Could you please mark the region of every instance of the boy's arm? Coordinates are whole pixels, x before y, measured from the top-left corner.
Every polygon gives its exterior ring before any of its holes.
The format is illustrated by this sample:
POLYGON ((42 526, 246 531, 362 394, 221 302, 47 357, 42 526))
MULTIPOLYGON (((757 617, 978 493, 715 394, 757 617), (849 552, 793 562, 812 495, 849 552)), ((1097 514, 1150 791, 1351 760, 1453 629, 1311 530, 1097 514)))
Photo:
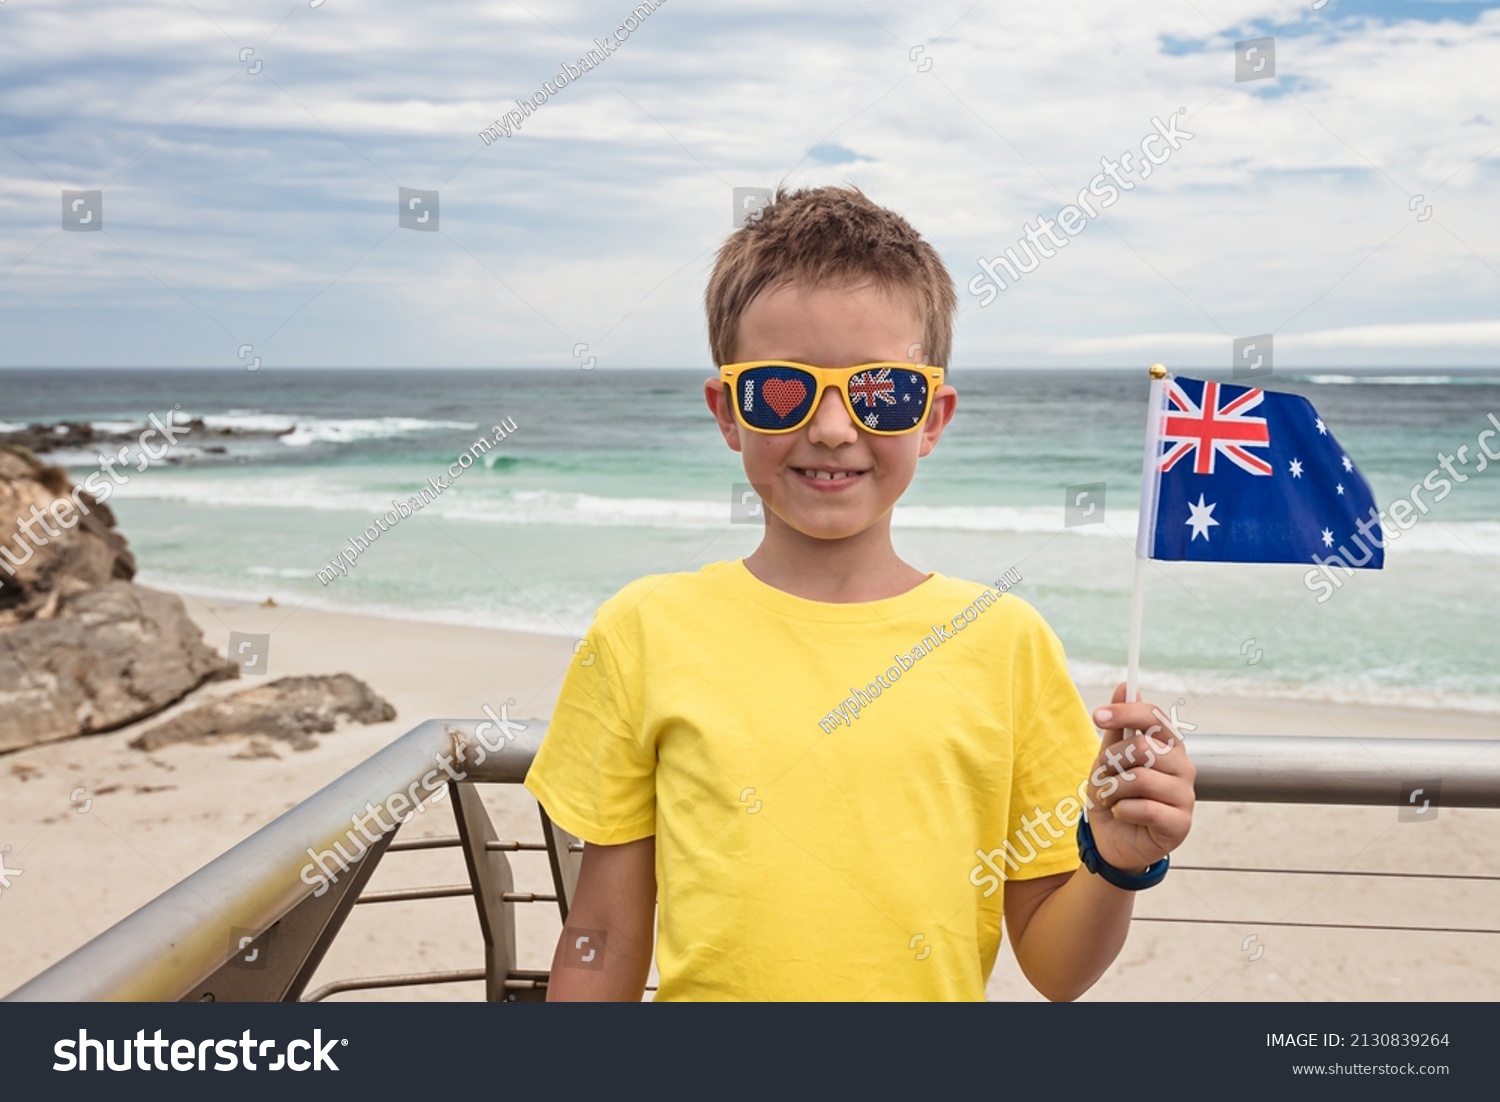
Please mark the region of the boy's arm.
MULTIPOLYGON (((1090 776, 1089 821, 1100 857, 1113 866, 1132 874, 1141 872, 1181 844, 1191 827, 1195 769, 1182 746, 1181 736, 1171 730, 1159 708, 1147 703, 1124 704, 1124 685, 1119 687, 1110 706, 1095 713, 1095 723, 1106 735, 1090 776), (1145 733, 1126 738, 1127 728, 1145 733)), ((1114 961, 1128 934, 1135 893, 1114 887, 1081 865, 1075 872, 1006 883, 1004 910, 1013 950, 1023 972, 1040 993, 1052 1000, 1073 1000, 1088 990, 1114 961)))
POLYGON ((547 992, 548 1001, 641 1001, 652 958, 656 893, 654 836, 618 845, 585 845, 573 904, 555 951, 547 992))
POLYGON ((1015 956, 1023 973, 1039 992, 1051 1001, 1070 1001, 1085 993, 1114 961, 1128 934, 1135 894, 1113 887, 1081 866, 1073 872, 1027 880, 1007 881, 1005 888, 1005 920, 1015 956))

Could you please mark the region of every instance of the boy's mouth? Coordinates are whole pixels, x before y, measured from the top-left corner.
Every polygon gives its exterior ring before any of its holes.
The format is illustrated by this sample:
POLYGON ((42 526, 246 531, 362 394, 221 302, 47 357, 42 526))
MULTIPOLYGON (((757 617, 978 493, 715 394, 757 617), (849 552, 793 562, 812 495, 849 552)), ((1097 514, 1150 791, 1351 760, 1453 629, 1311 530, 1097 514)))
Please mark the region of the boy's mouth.
POLYGON ((817 489, 826 491, 841 489, 849 486, 868 473, 867 471, 847 468, 799 468, 793 467, 793 471, 803 482, 817 489))

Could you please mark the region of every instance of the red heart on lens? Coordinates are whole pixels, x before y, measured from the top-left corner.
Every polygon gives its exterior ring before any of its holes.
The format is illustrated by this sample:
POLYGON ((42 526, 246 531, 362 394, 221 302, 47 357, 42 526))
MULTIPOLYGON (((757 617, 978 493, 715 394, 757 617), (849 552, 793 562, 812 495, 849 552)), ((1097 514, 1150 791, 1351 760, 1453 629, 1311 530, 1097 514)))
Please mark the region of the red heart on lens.
POLYGON ((805 399, 807 392, 806 384, 798 379, 774 378, 763 383, 761 389, 763 398, 780 417, 784 418, 805 399))

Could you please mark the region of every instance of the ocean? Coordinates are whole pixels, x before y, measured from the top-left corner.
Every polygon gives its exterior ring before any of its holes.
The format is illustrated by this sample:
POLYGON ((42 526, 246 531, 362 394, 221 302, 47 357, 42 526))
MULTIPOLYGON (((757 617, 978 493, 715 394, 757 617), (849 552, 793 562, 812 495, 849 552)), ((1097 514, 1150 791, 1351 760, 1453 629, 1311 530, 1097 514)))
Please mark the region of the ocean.
MULTIPOLYGON (((746 481, 736 455, 725 447, 702 399, 703 371, 265 370, 0 370, 0 432, 31 424, 89 423, 102 430, 134 433, 152 414, 204 421, 141 472, 131 451, 109 503, 140 564, 139 582, 198 596, 277 601, 280 605, 582 637, 596 605, 635 577, 746 556, 758 543, 759 524, 730 523, 732 486, 746 481), (498 424, 505 433, 430 504, 392 527, 329 581, 327 563, 392 505, 419 493, 498 424)), ((1160 699, 1211 694, 1455 707, 1500 714, 1500 667, 1494 647, 1500 591, 1500 466, 1476 471, 1476 438, 1500 412, 1500 372, 1278 373, 1260 384, 1308 396, 1385 505, 1406 494, 1447 455, 1469 447, 1468 478, 1390 546, 1385 571, 1359 571, 1322 603, 1303 581, 1308 567, 1156 563, 1148 572, 1143 682, 1160 699)), ((1112 682, 1124 673, 1147 380, 1145 371, 1005 371, 956 370, 959 414, 894 514, 896 550, 916 567, 988 583, 1013 568, 1022 578, 1014 591, 1039 608, 1062 638, 1079 679, 1112 682), (1103 481, 1107 488, 1103 523, 1064 527, 1065 487, 1103 481)), ((80 480, 99 465, 96 454, 80 449, 46 455, 80 480)))

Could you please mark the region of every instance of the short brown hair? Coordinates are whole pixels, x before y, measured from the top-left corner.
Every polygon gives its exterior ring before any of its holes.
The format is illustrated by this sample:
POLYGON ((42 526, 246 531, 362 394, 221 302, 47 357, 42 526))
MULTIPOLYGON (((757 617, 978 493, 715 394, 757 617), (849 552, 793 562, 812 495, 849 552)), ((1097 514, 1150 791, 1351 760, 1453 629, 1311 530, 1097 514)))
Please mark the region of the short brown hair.
POLYGON ((770 287, 796 282, 812 286, 831 281, 870 282, 887 291, 908 290, 923 324, 922 362, 945 368, 951 351, 953 319, 958 303, 952 279, 936 252, 903 217, 870 201, 857 187, 808 188, 789 192, 779 187, 772 203, 728 238, 719 251, 705 297, 711 350, 717 365, 733 362, 739 321, 756 296, 770 287))

